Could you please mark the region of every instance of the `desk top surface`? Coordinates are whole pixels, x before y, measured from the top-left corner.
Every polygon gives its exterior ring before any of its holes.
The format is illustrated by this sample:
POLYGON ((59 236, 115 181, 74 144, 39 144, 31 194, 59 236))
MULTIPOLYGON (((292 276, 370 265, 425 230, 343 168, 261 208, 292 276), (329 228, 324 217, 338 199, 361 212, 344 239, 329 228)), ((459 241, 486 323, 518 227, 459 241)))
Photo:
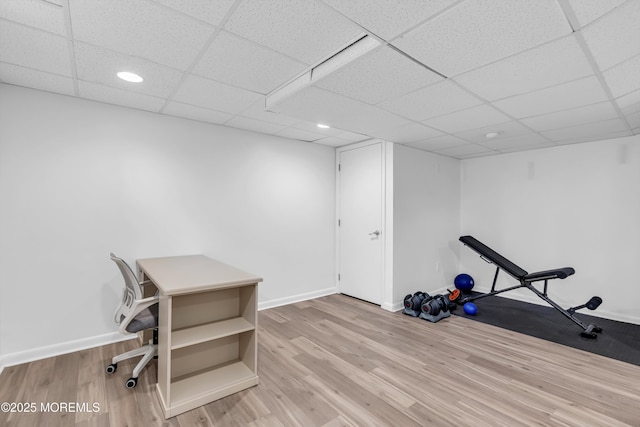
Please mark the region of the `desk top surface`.
POLYGON ((262 281, 262 278, 202 255, 189 255, 172 257, 150 258, 137 260, 137 266, 159 289, 162 293, 168 296, 199 292, 258 283, 262 281))

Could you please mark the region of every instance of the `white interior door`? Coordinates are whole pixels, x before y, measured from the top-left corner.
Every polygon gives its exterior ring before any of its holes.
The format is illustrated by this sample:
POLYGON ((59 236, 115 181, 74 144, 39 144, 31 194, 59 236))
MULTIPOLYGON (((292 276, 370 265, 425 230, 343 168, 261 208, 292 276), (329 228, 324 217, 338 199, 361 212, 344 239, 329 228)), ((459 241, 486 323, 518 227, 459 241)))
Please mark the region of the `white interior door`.
POLYGON ((377 304, 381 304, 383 287, 382 226, 383 190, 382 143, 374 144, 339 152, 339 292, 377 304))

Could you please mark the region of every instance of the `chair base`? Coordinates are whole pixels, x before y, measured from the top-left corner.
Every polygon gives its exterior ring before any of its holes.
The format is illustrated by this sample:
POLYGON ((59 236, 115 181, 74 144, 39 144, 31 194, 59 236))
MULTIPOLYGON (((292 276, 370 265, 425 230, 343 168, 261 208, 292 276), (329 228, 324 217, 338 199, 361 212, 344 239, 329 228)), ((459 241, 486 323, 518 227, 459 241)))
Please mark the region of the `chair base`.
POLYGON ((152 339, 148 344, 143 346, 116 356, 111 359, 111 364, 106 367, 106 372, 110 374, 115 372, 117 368, 117 364, 122 361, 141 356, 143 357, 137 364, 133 370, 132 377, 127 380, 126 385, 127 388, 133 388, 137 383, 137 379, 141 372, 151 360, 157 357, 158 351, 157 344, 154 344, 152 339))

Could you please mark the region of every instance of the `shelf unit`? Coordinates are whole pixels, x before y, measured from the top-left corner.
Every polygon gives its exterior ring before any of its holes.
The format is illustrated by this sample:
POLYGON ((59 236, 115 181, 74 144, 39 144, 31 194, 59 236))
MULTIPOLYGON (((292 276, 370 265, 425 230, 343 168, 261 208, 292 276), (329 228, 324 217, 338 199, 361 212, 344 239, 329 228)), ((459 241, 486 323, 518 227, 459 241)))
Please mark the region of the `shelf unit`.
MULTIPOLYGON (((194 281, 198 286, 189 286, 189 273, 178 287, 170 287, 173 282, 165 281, 164 286, 157 274, 154 280, 154 269, 149 261, 157 259, 138 260, 139 271, 146 277, 154 281, 160 290, 159 303, 158 350, 158 377, 157 390, 166 419, 258 384, 257 361, 257 284, 261 279, 238 270, 237 280, 225 280, 228 275, 215 273, 228 273, 230 267, 207 258, 201 267, 208 267, 209 275, 205 285, 200 285, 201 280, 194 281)), ((167 258, 176 266, 186 257, 167 258)))

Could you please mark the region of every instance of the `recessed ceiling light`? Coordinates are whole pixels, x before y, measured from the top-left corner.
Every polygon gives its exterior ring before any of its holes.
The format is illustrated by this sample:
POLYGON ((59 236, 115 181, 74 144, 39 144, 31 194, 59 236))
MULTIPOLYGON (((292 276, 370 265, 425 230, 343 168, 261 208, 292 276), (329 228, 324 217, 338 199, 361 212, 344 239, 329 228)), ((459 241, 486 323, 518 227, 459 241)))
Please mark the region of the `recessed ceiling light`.
POLYGON ((485 137, 488 139, 494 138, 503 133, 503 131, 499 130, 498 131, 490 132, 485 134, 485 137))
POLYGON ((127 81, 127 82, 138 83, 143 81, 142 77, 134 73, 128 72, 123 72, 118 72, 117 75, 120 79, 127 81))
POLYGON ((331 127, 325 124, 318 123, 317 126, 317 127, 323 129, 327 129, 331 127))

